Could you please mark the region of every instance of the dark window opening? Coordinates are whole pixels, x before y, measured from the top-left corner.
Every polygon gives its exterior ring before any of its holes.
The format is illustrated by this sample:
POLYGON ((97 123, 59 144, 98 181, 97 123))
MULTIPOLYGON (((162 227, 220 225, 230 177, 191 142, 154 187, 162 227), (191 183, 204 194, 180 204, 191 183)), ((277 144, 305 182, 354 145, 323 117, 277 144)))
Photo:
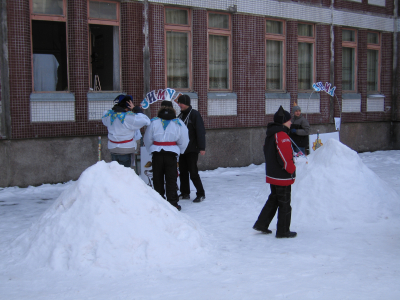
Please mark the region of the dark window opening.
POLYGON ((32 39, 33 51, 34 91, 68 91, 68 82, 66 42, 66 22, 42 21, 32 20, 32 39))

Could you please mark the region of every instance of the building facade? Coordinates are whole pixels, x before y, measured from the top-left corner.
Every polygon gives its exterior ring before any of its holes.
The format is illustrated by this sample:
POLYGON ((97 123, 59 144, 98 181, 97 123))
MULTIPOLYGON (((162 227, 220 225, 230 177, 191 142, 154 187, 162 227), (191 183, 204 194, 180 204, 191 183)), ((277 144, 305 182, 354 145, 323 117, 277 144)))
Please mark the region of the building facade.
MULTIPOLYGON (((296 101, 311 124, 313 133, 335 132, 334 118, 341 118, 340 140, 356 151, 400 149, 399 104, 400 73, 398 44, 400 24, 398 0, 311 0, 305 1, 237 0, 206 1, 192 0, 137 1, 131 0, 112 1, 105 0, 1 0, 0 86, 1 90, 0 143, 1 186, 22 186, 76 180, 83 170, 98 160, 98 137, 102 136, 102 158, 109 160, 106 139, 107 129, 100 123, 103 112, 112 107, 113 98, 122 93, 132 95, 136 104, 140 103, 148 91, 169 87, 190 95, 193 107, 199 110, 203 117, 207 131, 207 155, 199 160, 200 169, 243 166, 264 161, 262 150, 266 126, 280 105, 290 111, 296 101), (313 90, 313 84, 319 82, 336 87, 333 96, 313 90)), ((159 107, 158 103, 152 105, 148 114, 154 117, 159 107)))

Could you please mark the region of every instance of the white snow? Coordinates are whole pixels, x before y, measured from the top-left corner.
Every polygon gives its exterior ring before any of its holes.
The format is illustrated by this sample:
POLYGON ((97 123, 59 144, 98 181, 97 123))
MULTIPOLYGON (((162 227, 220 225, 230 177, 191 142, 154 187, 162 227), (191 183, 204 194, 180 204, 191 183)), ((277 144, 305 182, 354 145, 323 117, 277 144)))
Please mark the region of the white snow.
MULTIPOLYGON (((38 187, 0 189, 0 299, 233 299, 400 299, 400 168, 400 151, 383 151, 359 154, 332 138, 308 158, 297 160, 297 179, 292 188, 292 231, 298 231, 298 236, 293 239, 275 239, 276 219, 271 222, 272 236, 255 232, 252 227, 269 194, 269 185, 265 183, 265 165, 236 168, 220 168, 216 170, 200 172, 206 192, 206 201, 197 204, 181 199, 182 212, 178 212, 148 186, 131 170, 114 163, 100 162, 85 170, 77 181, 54 185, 45 184, 38 187)), ((196 196, 192 186, 191 199, 196 196)))

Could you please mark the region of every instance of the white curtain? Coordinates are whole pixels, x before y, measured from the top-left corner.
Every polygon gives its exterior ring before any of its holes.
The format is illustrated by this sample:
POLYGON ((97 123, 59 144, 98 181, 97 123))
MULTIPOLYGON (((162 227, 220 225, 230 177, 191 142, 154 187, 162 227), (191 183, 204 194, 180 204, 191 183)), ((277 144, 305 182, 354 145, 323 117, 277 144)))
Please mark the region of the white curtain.
POLYGON ((283 74, 283 42, 279 41, 267 40, 266 45, 266 88, 269 90, 279 90, 283 88, 282 84, 283 74))
POLYGON ((55 56, 51 54, 33 54, 34 81, 34 91, 56 91, 56 88, 58 79, 57 75, 57 71, 59 64, 55 56))
POLYGON ((227 36, 209 35, 209 89, 229 89, 229 47, 228 45, 229 41, 229 37, 227 36))
POLYGON ((343 90, 352 91, 355 89, 355 68, 354 64, 355 58, 355 49, 353 48, 343 47, 342 50, 342 88, 343 90))
POLYGON ((313 71, 313 44, 309 43, 299 43, 298 46, 298 89, 305 90, 312 89, 313 71))
POLYGON ((379 52, 376 50, 367 50, 367 91, 378 91, 378 56, 379 52))
POLYGON ((189 75, 188 52, 188 33, 180 32, 167 32, 167 83, 168 87, 173 88, 189 88, 189 75))
POLYGON ((44 14, 59 15, 63 15, 63 0, 33 0, 32 6, 33 8, 33 12, 35 13, 44 14))

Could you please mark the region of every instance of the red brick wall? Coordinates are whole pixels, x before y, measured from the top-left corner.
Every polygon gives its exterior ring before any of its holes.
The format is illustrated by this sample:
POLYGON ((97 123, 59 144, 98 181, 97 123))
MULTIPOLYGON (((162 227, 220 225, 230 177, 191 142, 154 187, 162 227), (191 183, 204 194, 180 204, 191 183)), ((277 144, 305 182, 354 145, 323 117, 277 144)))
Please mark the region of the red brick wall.
POLYGON ((144 21, 143 14, 143 4, 138 2, 123 2, 121 5, 121 61, 123 62, 121 66, 122 72, 122 88, 128 95, 132 95, 134 99, 134 102, 137 106, 143 99, 144 82, 143 79, 143 52, 144 42, 143 25, 144 21))
POLYGON ((237 112, 237 127, 244 127, 261 126, 265 125, 265 68, 265 37, 264 33, 265 27, 265 18, 256 16, 242 15, 233 15, 233 91, 236 92, 238 101, 237 112))
POLYGON ((339 117, 341 112, 342 104, 342 31, 341 27, 334 26, 334 58, 335 62, 334 75, 334 82, 330 82, 336 87, 335 93, 336 97, 335 97, 333 102, 334 106, 334 117, 339 117))
POLYGON ((286 54, 287 52, 286 59, 286 80, 287 90, 291 95, 291 107, 293 106, 293 102, 297 100, 298 82, 298 58, 297 54, 298 50, 298 30, 297 21, 287 21, 287 37, 286 39, 287 43, 286 47, 287 49, 286 54))

